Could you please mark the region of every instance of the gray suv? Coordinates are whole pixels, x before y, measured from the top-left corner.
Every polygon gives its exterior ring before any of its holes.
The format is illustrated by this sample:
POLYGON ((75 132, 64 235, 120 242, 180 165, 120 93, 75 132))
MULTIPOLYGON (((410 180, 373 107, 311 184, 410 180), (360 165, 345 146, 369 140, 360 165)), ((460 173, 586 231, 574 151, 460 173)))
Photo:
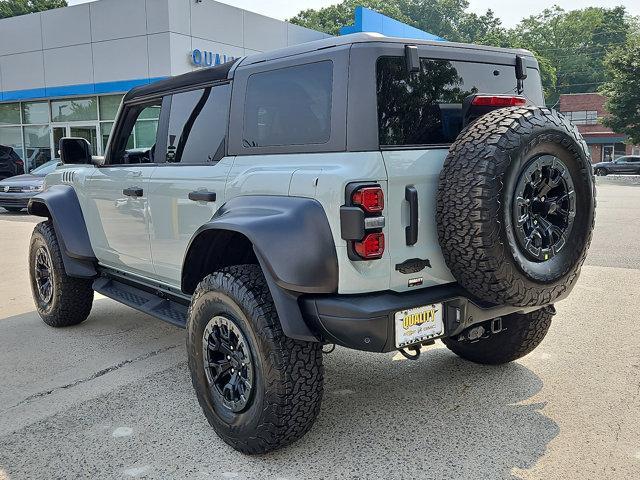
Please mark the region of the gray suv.
POLYGON ((478 363, 497 364, 513 361, 537 347, 548 330, 556 302, 568 295, 577 278, 591 239, 595 202, 591 164, 586 145, 575 128, 557 112, 544 108, 538 63, 528 51, 390 38, 360 33, 246 57, 230 63, 132 89, 124 98, 103 158, 92 157, 86 140, 65 137, 59 144, 63 165, 46 177, 45 190, 30 201, 29 212, 47 218, 35 228, 30 247, 31 284, 37 309, 46 324, 57 327, 79 324, 90 314, 94 291, 187 330, 187 348, 193 387, 208 421, 223 440, 244 453, 260 453, 287 445, 307 433, 319 413, 323 389, 323 345, 336 345, 371 352, 399 351, 409 358, 418 358, 422 347, 440 339, 459 356, 478 363))

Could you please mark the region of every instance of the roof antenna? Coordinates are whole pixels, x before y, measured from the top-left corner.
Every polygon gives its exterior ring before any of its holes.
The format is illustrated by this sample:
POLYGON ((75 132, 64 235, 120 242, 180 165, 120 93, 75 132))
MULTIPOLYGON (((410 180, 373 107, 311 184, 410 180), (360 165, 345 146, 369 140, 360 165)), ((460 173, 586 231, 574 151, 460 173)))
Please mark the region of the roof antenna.
POLYGON ((524 90, 524 81, 527 77, 527 73, 526 60, 520 55, 516 55, 516 65, 515 65, 517 84, 517 93, 522 94, 524 90))

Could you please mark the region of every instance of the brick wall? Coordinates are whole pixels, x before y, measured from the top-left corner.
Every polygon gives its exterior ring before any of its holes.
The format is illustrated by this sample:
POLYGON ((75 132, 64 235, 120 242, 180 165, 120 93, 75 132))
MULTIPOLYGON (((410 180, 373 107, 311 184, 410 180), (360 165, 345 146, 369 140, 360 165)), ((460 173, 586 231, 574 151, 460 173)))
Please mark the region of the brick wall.
MULTIPOLYGON (((607 115, 607 111, 605 107, 605 97, 596 93, 584 93, 582 94, 564 94, 560 96, 559 111, 562 112, 589 111, 597 111, 599 119, 607 115)), ((595 140, 598 137, 614 136, 619 134, 599 123, 590 125, 578 125, 578 129, 584 137, 588 144, 593 162, 596 163, 602 160, 603 145, 599 143, 590 143, 591 139, 595 140)), ((634 145, 626 145, 625 152, 628 155, 633 153, 634 145)))

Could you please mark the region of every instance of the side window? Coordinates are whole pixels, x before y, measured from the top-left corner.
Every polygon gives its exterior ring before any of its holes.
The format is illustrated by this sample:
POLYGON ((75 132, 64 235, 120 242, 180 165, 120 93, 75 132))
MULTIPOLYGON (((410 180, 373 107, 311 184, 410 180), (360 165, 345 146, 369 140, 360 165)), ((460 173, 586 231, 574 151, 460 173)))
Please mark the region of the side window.
POLYGON ((256 147, 315 144, 323 144, 329 142, 331 130, 333 64, 330 60, 316 63, 285 68, 251 75, 247 81, 244 116, 243 146, 247 148, 256 147))
POLYGON ((124 114, 122 126, 119 130, 109 160, 109 164, 122 164, 155 163, 155 149, 161 105, 161 98, 150 102, 138 105, 129 106, 124 114))
POLYGON ((177 163, 204 164, 219 161, 225 154, 225 145, 229 111, 231 84, 223 85, 174 94, 172 96, 168 130, 167 147, 167 162, 177 163))

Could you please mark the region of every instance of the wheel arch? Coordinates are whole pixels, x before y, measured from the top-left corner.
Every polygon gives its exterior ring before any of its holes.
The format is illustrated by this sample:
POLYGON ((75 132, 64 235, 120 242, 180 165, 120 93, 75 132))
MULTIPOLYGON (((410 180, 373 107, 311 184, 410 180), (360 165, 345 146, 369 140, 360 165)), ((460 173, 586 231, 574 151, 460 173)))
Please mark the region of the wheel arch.
POLYGON ((87 229, 77 195, 72 186, 66 185, 55 185, 30 199, 27 209, 31 215, 48 218, 52 222, 57 239, 60 244, 65 270, 68 276, 83 278, 92 278, 98 275, 95 266, 97 260, 93 251, 87 229))
POLYGON ((244 196, 234 198, 221 207, 211 220, 197 230, 190 241, 182 267, 181 286, 184 293, 192 293, 197 283, 208 274, 230 265, 248 263, 259 264, 265 276, 285 333, 289 337, 307 340, 318 340, 316 336, 303 320, 297 300, 304 293, 333 293, 337 291, 338 281, 338 264, 335 246, 327 218, 322 206, 314 199, 295 197, 265 196, 244 196))

